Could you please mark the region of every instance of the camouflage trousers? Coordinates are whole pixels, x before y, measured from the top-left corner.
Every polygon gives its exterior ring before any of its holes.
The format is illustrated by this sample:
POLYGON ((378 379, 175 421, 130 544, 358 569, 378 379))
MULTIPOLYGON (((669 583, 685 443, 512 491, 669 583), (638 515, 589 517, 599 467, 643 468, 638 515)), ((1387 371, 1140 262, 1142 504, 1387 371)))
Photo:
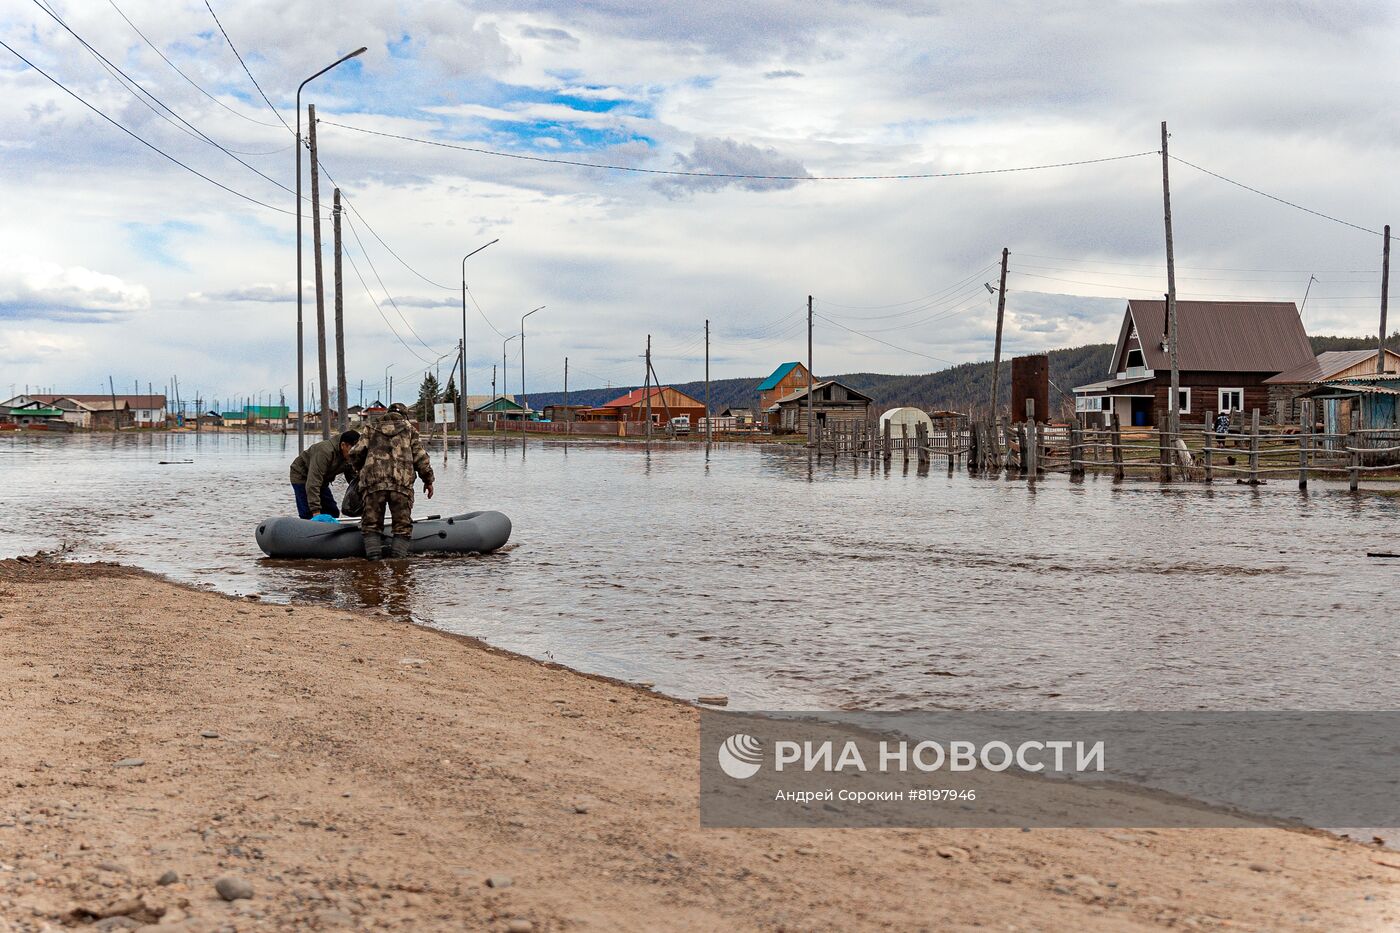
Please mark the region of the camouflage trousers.
POLYGON ((413 525, 411 516, 414 500, 413 490, 377 490, 363 494, 363 511, 360 524, 363 532, 382 532, 386 503, 392 516, 392 535, 397 536, 410 537, 413 525))

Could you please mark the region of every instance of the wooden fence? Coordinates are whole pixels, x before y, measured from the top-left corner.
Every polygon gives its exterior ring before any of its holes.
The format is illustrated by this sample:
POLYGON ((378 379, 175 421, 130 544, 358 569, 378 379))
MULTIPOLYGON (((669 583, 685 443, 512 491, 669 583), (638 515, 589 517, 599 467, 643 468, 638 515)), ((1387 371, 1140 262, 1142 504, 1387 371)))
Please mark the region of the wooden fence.
POLYGON ((1111 474, 1116 481, 1135 476, 1167 482, 1213 482, 1220 480, 1258 486, 1272 478, 1296 478, 1300 488, 1306 488, 1310 477, 1346 477, 1352 490, 1357 490, 1360 477, 1400 471, 1400 428, 1356 430, 1340 435, 1311 430, 1312 420, 1307 411, 1300 427, 1268 430, 1260 426, 1260 413, 1256 409, 1226 432, 1217 433, 1209 411, 1204 425, 1184 426, 1174 434, 1165 428, 1123 427, 1115 417, 1107 427, 1087 427, 1076 421, 1054 425, 1029 419, 1014 424, 1006 416, 997 421, 947 421, 931 430, 921 423, 911 435, 908 428, 865 422, 843 423, 821 429, 813 446, 818 457, 865 457, 889 463, 897 454, 907 463, 913 455, 921 466, 944 460, 950 470, 964 462, 971 473, 1004 472, 1032 478, 1050 472, 1063 472, 1080 479, 1087 473, 1111 474))

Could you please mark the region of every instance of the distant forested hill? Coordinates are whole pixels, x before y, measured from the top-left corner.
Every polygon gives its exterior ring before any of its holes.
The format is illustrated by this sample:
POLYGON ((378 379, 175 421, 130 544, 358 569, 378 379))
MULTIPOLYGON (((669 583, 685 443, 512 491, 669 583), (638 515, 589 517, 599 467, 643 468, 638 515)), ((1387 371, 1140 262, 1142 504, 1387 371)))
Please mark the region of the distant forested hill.
MULTIPOLYGON (((983 405, 990 399, 991 361, 960 364, 934 373, 911 375, 891 375, 872 373, 844 373, 834 378, 872 396, 880 409, 906 404, 923 408, 967 411, 974 404, 983 405)), ((1072 396, 1073 387, 1106 378, 1113 349, 1112 344, 1092 344, 1079 347, 1048 351, 1051 383, 1067 396, 1072 396)), ((713 380, 710 385, 711 404, 716 412, 728 407, 755 407, 757 386, 765 376, 713 380)), ((1375 345, 1375 337, 1313 336, 1313 352, 1369 348, 1375 345)), ((580 390, 569 393, 572 404, 599 405, 625 393, 630 387, 580 390)), ((539 410, 543 405, 564 403, 563 392, 530 393, 530 406, 539 410)), ((704 381, 674 384, 676 388, 701 400, 704 396, 704 381)), ((1002 362, 1001 399, 1009 398, 1010 360, 1002 362)), ((1052 404, 1059 404, 1063 398, 1051 387, 1052 404)), ((1400 348, 1400 331, 1393 344, 1400 348)))

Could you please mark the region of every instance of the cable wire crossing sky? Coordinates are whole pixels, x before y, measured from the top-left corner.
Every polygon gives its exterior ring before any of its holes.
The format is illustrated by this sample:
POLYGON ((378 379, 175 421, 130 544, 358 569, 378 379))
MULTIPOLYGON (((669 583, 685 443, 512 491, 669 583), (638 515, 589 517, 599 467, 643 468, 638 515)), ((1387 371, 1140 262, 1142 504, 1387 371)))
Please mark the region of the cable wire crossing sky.
MULTIPOLYGON (((996 304, 983 287, 1005 246, 1011 250, 1004 339, 1007 353, 1033 352, 1114 340, 1125 300, 1166 290, 1158 124, 1169 122, 1178 299, 1304 300, 1309 332, 1358 336, 1375 331, 1380 287, 1380 231, 1395 211, 1400 132, 1383 119, 1396 95, 1397 9, 1386 3, 1083 5, 874 3, 603 4, 356 0, 286 4, 208 0, 20 0, 0 12, 0 191, 0 364, 9 381, 83 393, 179 373, 188 398, 271 394, 295 379, 296 214, 311 218, 309 186, 298 203, 291 157, 297 86, 309 73, 363 45, 367 51, 306 85, 301 102, 317 107, 323 221, 335 185, 346 203, 346 354, 351 386, 379 392, 388 365, 404 395, 455 359, 466 309, 468 390, 484 392, 514 320, 540 304, 551 310, 529 321, 530 393, 559 390, 567 355, 573 388, 640 385, 646 333, 653 334, 656 369, 674 382, 700 376, 709 319, 711 375, 758 377, 805 353, 805 295, 814 295, 817 371, 917 373, 990 357, 996 304), (473 259, 458 283, 461 256, 495 237, 500 244, 473 259)), ((314 309, 310 224, 305 224, 304 305, 314 309)), ((308 316, 306 344, 314 373, 315 315, 308 316)))

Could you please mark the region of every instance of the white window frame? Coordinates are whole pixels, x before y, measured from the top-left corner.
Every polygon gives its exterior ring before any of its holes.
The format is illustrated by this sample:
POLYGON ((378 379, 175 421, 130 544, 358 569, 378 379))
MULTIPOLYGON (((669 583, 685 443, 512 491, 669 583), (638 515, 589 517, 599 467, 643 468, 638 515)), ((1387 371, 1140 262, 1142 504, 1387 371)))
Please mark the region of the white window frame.
POLYGON ((1178 388, 1178 392, 1184 395, 1185 404, 1182 406, 1182 398, 1179 394, 1177 401, 1179 408, 1177 413, 1184 414, 1191 414, 1191 387, 1182 386, 1178 388))
POLYGON ((1243 387, 1219 387, 1217 391, 1217 411, 1241 411, 1243 407, 1243 403, 1244 391, 1243 387), (1227 405, 1226 400, 1227 394, 1238 394, 1239 405, 1227 405))
POLYGON ((1126 369, 1141 368, 1146 368, 1145 353, 1141 348, 1128 348, 1125 354, 1125 362, 1124 364, 1126 369), (1135 364, 1132 362, 1134 353, 1138 354, 1138 362, 1135 364))

